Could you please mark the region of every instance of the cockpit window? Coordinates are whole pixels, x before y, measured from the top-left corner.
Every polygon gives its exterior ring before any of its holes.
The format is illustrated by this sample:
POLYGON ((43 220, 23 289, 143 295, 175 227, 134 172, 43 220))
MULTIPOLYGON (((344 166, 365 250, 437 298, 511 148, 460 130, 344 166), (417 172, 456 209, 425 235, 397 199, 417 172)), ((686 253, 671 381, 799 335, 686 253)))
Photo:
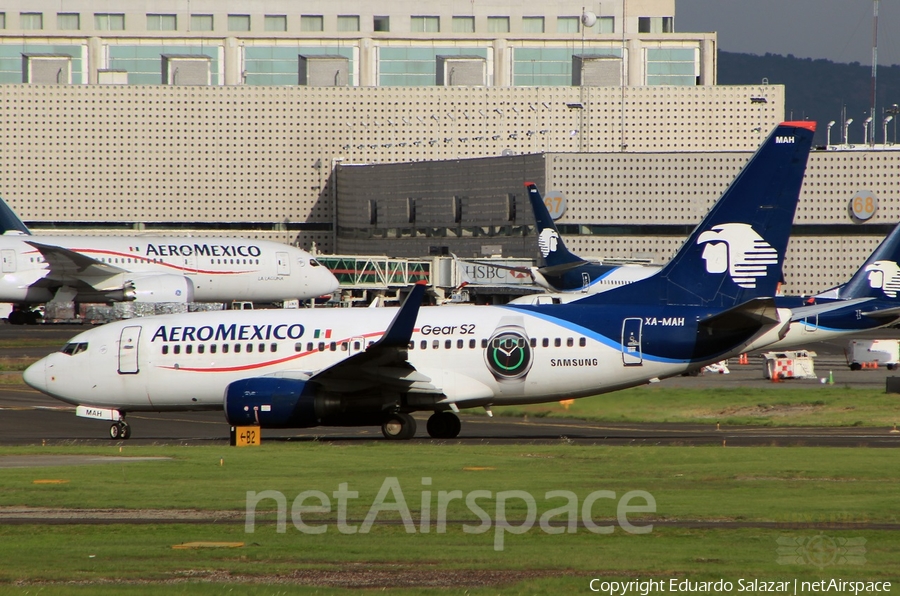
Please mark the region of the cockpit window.
POLYGON ((311 266, 316 267, 321 266, 321 264, 315 259, 310 259, 309 262, 311 266))
POLYGON ((69 343, 64 346, 61 350, 62 353, 69 355, 75 355, 87 351, 88 347, 88 342, 79 342, 77 343, 69 343))

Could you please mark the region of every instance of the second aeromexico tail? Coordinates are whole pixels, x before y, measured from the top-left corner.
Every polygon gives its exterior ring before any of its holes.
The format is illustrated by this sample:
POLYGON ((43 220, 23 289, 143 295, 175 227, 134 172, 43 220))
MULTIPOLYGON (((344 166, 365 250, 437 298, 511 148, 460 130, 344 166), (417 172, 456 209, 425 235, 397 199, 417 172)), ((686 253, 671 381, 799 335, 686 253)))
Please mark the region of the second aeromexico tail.
POLYGON ((233 238, 137 237, 93 237, 33 236, 1 199, 0 220, 5 232, 0 238, 3 276, 0 280, 0 301, 18 305, 9 318, 12 323, 34 322, 29 306, 53 301, 102 302, 227 302, 238 300, 262 302, 314 298, 334 291, 339 286, 336 278, 307 252, 281 243, 233 238))
POLYGON ((410 412, 431 411, 427 430, 432 437, 453 438, 461 429, 456 413, 463 408, 535 403, 587 396, 652 382, 771 343, 784 334, 791 312, 776 308, 771 297, 782 273, 782 263, 813 134, 811 123, 784 123, 766 140, 745 170, 667 266, 653 277, 567 305, 419 307, 426 287, 415 286, 401 308, 298 311, 223 311, 161 316, 113 323, 77 335, 64 348, 29 367, 23 375, 27 385, 76 406, 78 415, 112 421, 109 434, 114 438, 131 434, 123 419, 125 412, 223 408, 230 424, 280 428, 301 428, 322 425, 380 425, 386 438, 412 438, 416 424, 410 412))
POLYGON ((654 266, 618 265, 606 265, 585 260, 570 252, 566 246, 536 186, 530 183, 527 188, 535 218, 538 237, 538 246, 540 255, 537 266, 530 271, 535 283, 555 292, 568 292, 591 293, 601 292, 648 277, 660 269, 654 266))

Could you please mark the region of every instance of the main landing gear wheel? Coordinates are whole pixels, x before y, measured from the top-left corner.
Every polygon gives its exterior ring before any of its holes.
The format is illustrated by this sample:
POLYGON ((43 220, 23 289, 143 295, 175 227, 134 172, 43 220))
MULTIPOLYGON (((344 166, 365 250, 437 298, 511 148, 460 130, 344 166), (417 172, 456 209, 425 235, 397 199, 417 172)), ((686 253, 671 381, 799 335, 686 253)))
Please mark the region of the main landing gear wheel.
POLYGON ((409 414, 397 412, 389 415, 382 425, 382 432, 385 438, 392 440, 407 440, 413 438, 416 432, 416 422, 409 414))
POLYGON ((461 422, 457 416, 450 412, 443 411, 441 412, 436 412, 427 420, 427 432, 432 438, 449 439, 457 437, 461 429, 461 422))
POLYGON ((109 431, 110 439, 115 440, 119 439, 124 440, 130 439, 131 434, 131 430, 129 425, 122 420, 111 425, 109 431))

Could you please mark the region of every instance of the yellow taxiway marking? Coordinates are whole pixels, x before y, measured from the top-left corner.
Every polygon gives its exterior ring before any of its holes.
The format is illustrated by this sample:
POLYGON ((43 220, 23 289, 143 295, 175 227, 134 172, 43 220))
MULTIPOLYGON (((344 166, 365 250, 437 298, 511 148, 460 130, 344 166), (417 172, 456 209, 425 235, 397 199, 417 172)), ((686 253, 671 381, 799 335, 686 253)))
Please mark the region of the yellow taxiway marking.
POLYGON ((69 483, 69 480, 65 479, 38 479, 33 481, 33 484, 64 484, 69 483))

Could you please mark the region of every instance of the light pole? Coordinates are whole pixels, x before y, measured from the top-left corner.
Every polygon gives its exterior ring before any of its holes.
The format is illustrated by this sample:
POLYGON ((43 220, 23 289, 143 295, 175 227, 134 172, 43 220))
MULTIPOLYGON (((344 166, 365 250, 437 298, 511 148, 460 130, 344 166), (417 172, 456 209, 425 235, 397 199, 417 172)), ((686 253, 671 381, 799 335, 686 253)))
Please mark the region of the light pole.
POLYGON ((894 133, 893 144, 896 144, 897 122, 897 117, 900 112, 900 106, 897 104, 893 104, 892 107, 885 110, 885 113, 890 115, 894 117, 894 133))
POLYGON ((828 149, 830 145, 830 136, 832 127, 837 123, 833 120, 828 122, 827 127, 827 132, 826 149, 828 149))
MULTIPOLYGON (((869 145, 869 124, 872 123, 873 117, 869 115, 864 121, 864 145, 869 145)), ((874 138, 874 133, 873 136, 874 138)))
POLYGON ((888 123, 894 119, 894 115, 888 115, 883 121, 883 133, 884 145, 887 146, 888 142, 887 133, 888 123))
POLYGON ((853 118, 848 118, 844 123, 843 128, 842 145, 848 145, 848 135, 849 125, 853 122, 853 118))

